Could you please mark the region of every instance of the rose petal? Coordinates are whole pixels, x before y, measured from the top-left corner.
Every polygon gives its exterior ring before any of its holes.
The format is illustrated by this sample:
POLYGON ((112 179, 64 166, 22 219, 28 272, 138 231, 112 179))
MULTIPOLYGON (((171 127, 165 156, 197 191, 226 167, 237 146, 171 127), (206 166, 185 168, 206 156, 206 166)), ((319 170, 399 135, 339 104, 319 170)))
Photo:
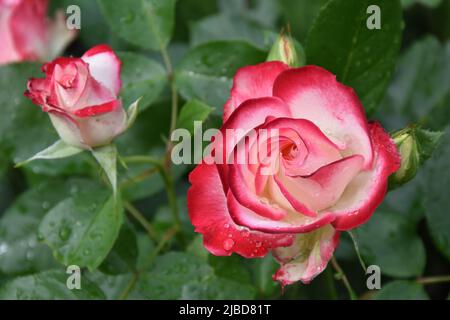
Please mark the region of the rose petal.
POLYGON ((278 75, 289 68, 286 64, 276 61, 267 62, 252 66, 243 67, 237 71, 234 77, 233 84, 231 91, 231 95, 224 107, 224 111, 223 122, 226 122, 233 112, 246 100, 264 97, 268 97, 272 96, 272 92, 273 84, 278 75))
POLYGON ((367 221, 384 198, 387 189, 388 177, 400 167, 400 156, 394 143, 389 136, 378 123, 370 123, 369 127, 375 152, 375 156, 373 168, 369 171, 361 173, 350 183, 340 199, 333 207, 328 210, 337 216, 333 224, 337 230, 348 230, 356 227, 367 221))
POLYGON ((364 160, 362 156, 355 155, 336 161, 321 168, 313 174, 307 177, 289 177, 280 172, 275 178, 275 180, 285 196, 296 209, 296 202, 303 203, 309 209, 317 212, 328 208, 335 204, 339 199, 347 186, 358 174, 361 171, 364 160))
MULTIPOLYGON (((125 123, 126 114, 119 99, 106 106, 108 109, 112 107, 111 111, 104 113, 97 114, 99 115, 82 118, 77 118, 78 125, 82 136, 85 143, 92 147, 97 147, 109 144, 113 139, 124 131, 126 126, 125 123)), ((102 106, 95 106, 94 108, 102 108, 102 106)), ((96 113, 99 110, 95 110, 96 113)))
POLYGON ((326 213, 318 215, 316 218, 311 218, 294 211, 287 211, 287 215, 281 220, 275 220, 266 218, 244 206, 240 204, 238 200, 234 196, 232 192, 228 192, 228 207, 232 218, 238 225, 245 226, 252 230, 257 230, 263 232, 279 234, 277 233, 303 233, 315 230, 333 221, 335 217, 332 213, 326 213))
POLYGON ((282 234, 276 235, 255 231, 236 225, 231 218, 227 206, 227 202, 218 171, 215 165, 200 164, 190 173, 189 180, 192 185, 188 191, 187 200, 188 211, 192 223, 195 227, 196 232, 203 234, 204 245, 212 254, 222 256, 228 256, 235 252, 246 258, 259 257, 266 255, 269 250, 282 246, 289 246, 292 242, 293 236, 289 234, 282 234))
POLYGON ((292 246, 285 248, 278 248, 273 251, 273 255, 281 263, 281 267, 273 276, 274 280, 279 281, 283 286, 291 284, 295 282, 300 281, 306 284, 310 282, 325 269, 329 261, 332 257, 335 249, 339 243, 340 232, 336 231, 332 226, 328 225, 313 232, 297 235, 292 246))
POLYGON ((229 170, 228 181, 230 189, 236 199, 244 206, 250 209, 254 212, 264 217, 269 218, 275 220, 279 220, 286 216, 287 212, 283 209, 279 207, 275 207, 267 202, 265 202, 266 199, 256 195, 256 190, 251 190, 243 177, 242 168, 246 165, 239 165, 230 165, 229 170))
POLYGON ((82 118, 97 116, 101 114, 110 112, 114 110, 120 106, 120 100, 115 100, 103 104, 92 106, 84 107, 86 108, 76 110, 74 113, 75 116, 82 118))
POLYGON ((60 137, 66 144, 77 147, 83 149, 90 149, 90 147, 86 144, 81 135, 80 129, 78 126, 77 122, 68 115, 62 112, 50 111, 49 114, 52 123, 57 132, 60 137))
POLYGON ((85 53, 81 59, 88 63, 91 76, 99 82, 103 86, 109 89, 114 96, 117 97, 121 88, 121 80, 120 76, 121 68, 121 62, 110 47, 106 45, 98 45, 85 53))
POLYGON ((358 98, 352 89, 337 82, 334 75, 322 68, 315 66, 307 66, 302 68, 286 70, 274 82, 273 95, 282 99, 289 105, 293 117, 306 119, 312 122, 330 139, 337 145, 346 149, 346 156, 357 154, 362 155, 365 160, 364 165, 366 169, 371 167, 373 156, 372 148, 367 126, 367 122, 363 108, 358 98))
MULTIPOLYGON (((310 121, 302 119, 277 118, 263 127, 269 130, 287 128, 296 132, 301 141, 298 145, 304 144, 307 150, 306 159, 299 164, 295 162, 295 158, 293 161, 284 160, 283 162, 285 170, 285 174, 291 176, 302 176, 311 174, 320 168, 342 158, 339 147, 327 138, 316 125, 310 121)), ((295 136, 291 136, 292 140, 296 141, 295 136)), ((301 153, 303 150, 299 150, 301 153)))

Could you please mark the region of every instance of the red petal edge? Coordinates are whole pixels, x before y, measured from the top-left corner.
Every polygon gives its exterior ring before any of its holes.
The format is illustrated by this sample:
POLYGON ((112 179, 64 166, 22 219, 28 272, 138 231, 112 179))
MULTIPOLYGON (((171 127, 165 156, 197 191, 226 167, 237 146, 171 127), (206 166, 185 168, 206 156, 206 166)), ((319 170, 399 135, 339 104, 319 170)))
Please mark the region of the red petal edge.
POLYGON ((227 205, 227 201, 219 174, 216 165, 203 164, 198 165, 189 176, 189 180, 192 185, 188 191, 187 198, 187 202, 188 212, 192 223, 195 227, 196 232, 203 234, 204 245, 208 251, 217 256, 229 256, 234 252, 246 258, 263 257, 272 249, 291 245, 293 240, 293 235, 289 234, 269 234, 256 231, 252 231, 245 227, 242 227, 234 223, 230 216, 227 205))

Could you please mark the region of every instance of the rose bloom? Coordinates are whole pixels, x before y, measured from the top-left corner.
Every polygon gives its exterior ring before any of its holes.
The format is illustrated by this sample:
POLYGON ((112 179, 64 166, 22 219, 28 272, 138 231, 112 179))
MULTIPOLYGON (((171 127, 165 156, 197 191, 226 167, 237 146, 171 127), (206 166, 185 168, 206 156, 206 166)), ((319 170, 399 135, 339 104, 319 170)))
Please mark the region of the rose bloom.
POLYGON ((124 131, 126 126, 126 115, 118 96, 121 86, 121 62, 108 45, 99 45, 89 50, 80 58, 58 58, 51 62, 43 65, 42 70, 45 75, 44 79, 29 79, 25 96, 41 107, 43 111, 48 113, 52 122, 60 137, 66 144, 84 149, 89 149, 109 144, 113 139, 124 131))
POLYGON ((0 0, 0 65, 3 64, 24 61, 40 60, 44 61, 53 57, 57 56, 76 35, 76 31, 67 30, 64 14, 58 11, 55 21, 49 21, 47 18, 48 0, 0 0))
POLYGON ((226 256, 236 253, 247 258, 262 257, 270 252, 282 266, 273 277, 284 285, 299 281, 307 283, 324 270, 339 242, 340 231, 353 229, 368 220, 385 195, 387 188, 388 176, 399 168, 400 158, 394 143, 379 124, 367 121, 363 107, 353 89, 338 82, 333 74, 317 66, 308 66, 294 69, 276 61, 241 68, 235 76, 231 95, 224 108, 223 126, 221 130, 223 141, 216 144, 215 151, 223 151, 225 159, 244 153, 249 160, 256 153, 260 162, 252 163, 211 161, 213 154, 196 167, 189 177, 191 185, 187 201, 190 218, 197 232, 203 234, 204 245, 213 255, 226 256), (276 129, 275 143, 271 144, 271 164, 274 168, 268 175, 262 172, 268 165, 256 146, 266 142, 267 135, 260 135, 258 129, 276 129), (230 129, 237 129, 244 132, 255 131, 257 136, 243 141, 224 135, 230 129), (237 148, 243 142, 246 148, 237 148))

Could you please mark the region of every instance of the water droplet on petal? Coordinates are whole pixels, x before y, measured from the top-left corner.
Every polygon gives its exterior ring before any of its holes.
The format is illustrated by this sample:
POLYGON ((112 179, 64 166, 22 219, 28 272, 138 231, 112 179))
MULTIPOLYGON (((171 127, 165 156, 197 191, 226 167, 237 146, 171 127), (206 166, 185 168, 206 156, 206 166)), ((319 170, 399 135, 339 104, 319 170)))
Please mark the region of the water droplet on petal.
POLYGON ((223 248, 228 251, 232 249, 235 243, 234 240, 233 240, 229 238, 230 239, 226 239, 223 243, 223 248))

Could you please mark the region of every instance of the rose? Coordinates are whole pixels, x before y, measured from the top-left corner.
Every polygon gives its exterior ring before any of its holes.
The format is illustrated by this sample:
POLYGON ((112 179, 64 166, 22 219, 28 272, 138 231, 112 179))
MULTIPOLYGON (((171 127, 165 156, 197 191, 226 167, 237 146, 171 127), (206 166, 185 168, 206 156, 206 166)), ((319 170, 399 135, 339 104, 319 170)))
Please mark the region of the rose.
POLYGON ((47 60, 59 54, 74 37, 77 31, 71 31, 66 28, 66 24, 63 12, 58 12, 55 21, 52 22, 47 19, 48 0, 0 0, 0 65, 8 63, 32 60, 47 60))
POLYGON ((273 278, 287 285, 298 280, 308 283, 325 268, 339 242, 339 232, 357 227, 368 220, 385 195, 389 175, 398 169, 400 160, 396 147, 388 135, 378 123, 368 123, 361 103, 353 90, 336 81, 335 76, 320 67, 310 66, 294 69, 280 62, 267 62, 259 65, 242 68, 236 74, 230 97, 224 108, 223 126, 210 156, 195 168, 189 178, 192 185, 188 192, 188 205, 189 215, 197 233, 203 234, 204 245, 212 254, 225 256, 234 252, 248 258, 265 256, 270 250, 282 266, 273 278), (266 154, 260 154, 258 146, 265 143, 269 145, 270 165, 275 168, 264 175, 261 170, 268 167, 266 154), (240 159, 243 153, 247 160, 258 154, 256 163, 221 160, 240 159), (261 129, 275 129, 276 135, 263 135, 261 129), (235 136, 224 135, 232 129, 237 129, 235 136), (241 135, 251 131, 256 133, 247 137, 241 135))
POLYGON ((51 121, 62 140, 69 145, 84 149, 88 149, 109 144, 114 138, 126 129, 126 115, 121 102, 117 97, 121 87, 120 73, 121 69, 121 62, 108 45, 99 45, 89 50, 80 58, 58 58, 51 62, 43 65, 42 71, 46 74, 44 79, 29 79, 25 95, 49 114, 51 121))

